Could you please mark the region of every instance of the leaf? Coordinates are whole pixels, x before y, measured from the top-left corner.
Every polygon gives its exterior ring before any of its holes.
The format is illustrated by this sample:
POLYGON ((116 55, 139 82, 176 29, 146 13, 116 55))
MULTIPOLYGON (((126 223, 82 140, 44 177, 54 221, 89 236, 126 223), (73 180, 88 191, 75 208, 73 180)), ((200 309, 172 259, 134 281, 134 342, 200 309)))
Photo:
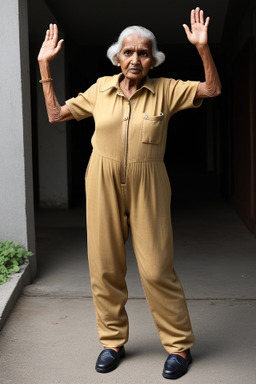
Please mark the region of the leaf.
POLYGON ((4 284, 9 278, 8 277, 9 274, 15 273, 20 271, 19 265, 21 265, 28 261, 28 257, 32 256, 34 254, 31 252, 27 252, 18 242, 14 243, 11 239, 4 242, 0 242, 0 285, 4 284))
POLYGON ((8 270, 9 274, 11 274, 19 272, 20 269, 18 265, 14 265, 13 267, 8 270))

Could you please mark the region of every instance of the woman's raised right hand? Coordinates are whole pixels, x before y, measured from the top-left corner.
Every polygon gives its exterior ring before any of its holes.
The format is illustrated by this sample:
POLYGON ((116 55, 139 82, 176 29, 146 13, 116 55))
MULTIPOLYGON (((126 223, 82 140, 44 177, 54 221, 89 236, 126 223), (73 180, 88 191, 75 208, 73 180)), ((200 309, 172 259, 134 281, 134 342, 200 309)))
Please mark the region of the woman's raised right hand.
POLYGON ((62 38, 59 42, 58 39, 58 28, 56 24, 50 24, 49 28, 46 32, 45 40, 44 41, 41 47, 40 51, 38 55, 38 61, 41 62, 48 62, 54 59, 57 55, 61 49, 61 48, 64 41, 62 38))

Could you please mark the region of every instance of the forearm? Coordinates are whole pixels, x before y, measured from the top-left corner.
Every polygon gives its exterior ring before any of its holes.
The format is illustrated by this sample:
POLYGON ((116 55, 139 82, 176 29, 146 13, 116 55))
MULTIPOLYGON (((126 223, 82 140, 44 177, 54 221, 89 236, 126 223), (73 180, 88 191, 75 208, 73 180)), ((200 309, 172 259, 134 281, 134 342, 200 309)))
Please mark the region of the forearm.
MULTIPOLYGON (((44 97, 49 120, 50 123, 59 123, 64 121, 71 120, 73 117, 66 105, 60 106, 55 93, 53 83, 51 80, 46 82, 42 82, 44 97)), ((50 63, 46 61, 39 61, 39 66, 41 75, 41 79, 44 80, 51 79, 50 63)))
POLYGON ((221 83, 218 72, 209 48, 208 44, 200 46, 196 47, 201 58, 203 63, 205 76, 205 82, 199 83, 198 91, 196 96, 197 98, 202 97, 213 97, 217 96, 221 94, 221 83))

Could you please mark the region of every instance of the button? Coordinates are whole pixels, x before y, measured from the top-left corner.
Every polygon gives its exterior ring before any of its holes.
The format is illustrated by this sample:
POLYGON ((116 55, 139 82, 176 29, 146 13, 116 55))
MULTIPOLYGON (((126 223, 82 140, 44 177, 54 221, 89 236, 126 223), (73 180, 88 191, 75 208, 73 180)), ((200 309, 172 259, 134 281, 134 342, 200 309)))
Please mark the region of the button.
POLYGON ((122 118, 124 119, 123 120, 125 121, 129 118, 126 116, 122 118))

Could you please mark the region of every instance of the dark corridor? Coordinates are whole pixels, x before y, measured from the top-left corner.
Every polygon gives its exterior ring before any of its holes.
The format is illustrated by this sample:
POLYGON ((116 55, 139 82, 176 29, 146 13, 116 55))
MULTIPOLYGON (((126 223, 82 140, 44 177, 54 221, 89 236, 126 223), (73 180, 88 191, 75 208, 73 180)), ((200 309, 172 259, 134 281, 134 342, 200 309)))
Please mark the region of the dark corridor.
MULTIPOLYGON (((211 21, 212 25, 209 31, 210 47, 222 81, 222 93, 220 97, 205 101, 199 109, 183 111, 174 115, 170 122, 166 150, 165 160, 173 191, 173 203, 186 200, 205 201, 224 199, 232 204, 251 233, 256 233, 255 225, 256 219, 256 153, 255 102, 256 82, 255 5, 253 0, 242 1, 226 1, 227 7, 222 27, 222 34, 217 42, 213 33, 218 31, 218 15, 213 16, 211 21), (244 53, 249 43, 250 49, 244 53)), ((105 39, 93 43, 90 39, 96 39, 100 32, 95 30, 95 36, 88 36, 88 45, 83 44, 87 37, 82 36, 76 41, 74 32, 71 28, 72 21, 56 1, 46 3, 65 33, 65 53, 66 99, 86 90, 99 76, 110 75, 118 72, 118 68, 114 67, 106 57, 106 50, 113 40, 105 43, 105 39)), ((75 207, 84 203, 84 176, 91 150, 91 138, 94 128, 93 119, 89 118, 80 122, 72 121, 68 123, 67 132, 68 173, 69 193, 69 207, 75 207)), ((183 35, 170 38, 170 43, 160 41, 159 47, 166 55, 166 61, 150 73, 150 77, 171 77, 184 80, 203 80, 203 69, 200 57, 193 46, 188 43, 183 35)), ((42 41, 31 44, 31 62, 36 62, 37 50, 42 41)), ((111 29, 107 32, 112 34, 114 40, 119 31, 111 29)), ((35 191, 38 191, 39 178, 35 176, 35 191)), ((36 145, 34 145, 35 157, 34 163, 37 167, 36 145)), ((155 24, 157 38, 157 28, 161 37, 161 27, 155 24)), ((212 5, 207 3, 205 12, 212 5)), ((191 5, 187 0, 186 4, 189 10, 191 5)), ((180 13, 178 5, 175 12, 180 13)), ((40 207, 40 195, 37 200, 40 207)), ((153 18, 151 24, 154 29, 153 18)))

